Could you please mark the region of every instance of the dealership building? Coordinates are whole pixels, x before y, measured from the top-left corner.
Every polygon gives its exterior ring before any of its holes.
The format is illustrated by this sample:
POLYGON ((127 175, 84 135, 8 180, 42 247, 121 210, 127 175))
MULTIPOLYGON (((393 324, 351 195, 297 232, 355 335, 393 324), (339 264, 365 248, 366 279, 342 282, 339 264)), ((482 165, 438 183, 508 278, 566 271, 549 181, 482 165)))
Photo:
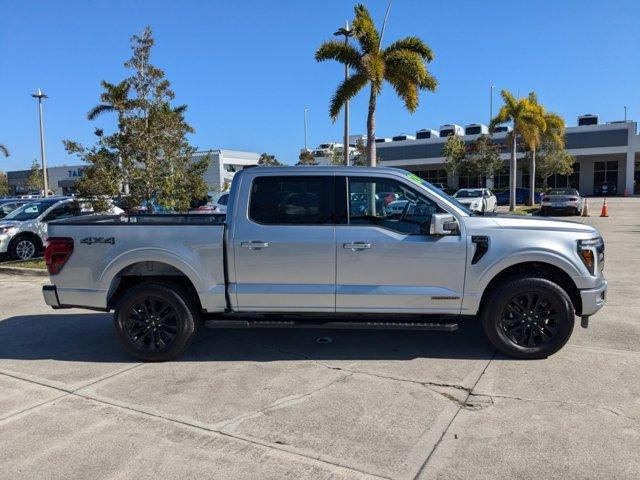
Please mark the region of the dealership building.
MULTIPOLYGON (((209 156, 209 167, 205 173, 204 178, 211 189, 221 189, 226 184, 230 184, 235 172, 250 165, 256 165, 260 156, 256 153, 250 152, 227 150, 209 150, 195 153, 194 160, 209 156)), ((76 181, 83 175, 84 165, 76 165, 72 166, 47 167, 49 186, 49 190, 56 195, 69 195, 76 192, 76 181)), ((7 171, 7 177, 11 195, 24 195, 30 192, 26 184, 31 170, 7 171)))
MULTIPOLYGON (((596 115, 585 115, 578 118, 578 126, 566 127, 566 149, 575 160, 573 174, 568 176, 555 175, 548 179, 548 187, 575 187, 584 195, 623 195, 640 194, 640 136, 637 132, 637 123, 633 121, 613 122, 602 124, 596 115)), ((467 176, 447 173, 442 150, 448 136, 460 134, 467 144, 488 131, 486 125, 472 124, 464 128, 457 125, 444 125, 438 130, 420 130, 414 135, 400 135, 390 138, 376 138, 377 152, 381 165, 406 169, 430 181, 446 184, 451 188, 477 187, 478 180, 467 176)), ((507 143, 508 127, 499 127, 498 131, 492 134, 492 140, 502 146, 501 157, 507 166, 486 183, 494 188, 508 188, 508 161, 511 155, 507 143)), ((528 162, 520 152, 518 158, 517 186, 527 187, 529 183, 528 162)))

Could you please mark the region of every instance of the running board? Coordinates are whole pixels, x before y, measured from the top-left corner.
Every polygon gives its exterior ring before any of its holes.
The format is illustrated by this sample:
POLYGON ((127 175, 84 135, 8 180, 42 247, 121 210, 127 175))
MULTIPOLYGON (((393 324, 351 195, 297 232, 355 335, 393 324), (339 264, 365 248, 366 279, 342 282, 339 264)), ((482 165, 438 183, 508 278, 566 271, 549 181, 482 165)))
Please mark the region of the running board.
POLYGON ((320 322, 293 320, 208 320, 204 322, 206 328, 241 328, 245 329, 254 328, 286 328, 309 329, 353 329, 376 330, 417 330, 454 331, 458 329, 458 323, 416 322, 392 322, 370 321, 342 321, 320 322))

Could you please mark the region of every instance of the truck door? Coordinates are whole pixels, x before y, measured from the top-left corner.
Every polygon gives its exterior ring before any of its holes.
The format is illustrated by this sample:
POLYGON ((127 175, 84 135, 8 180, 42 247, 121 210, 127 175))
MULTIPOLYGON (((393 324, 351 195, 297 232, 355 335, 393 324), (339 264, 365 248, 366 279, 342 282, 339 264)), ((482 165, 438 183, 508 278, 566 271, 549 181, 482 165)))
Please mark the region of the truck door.
POLYGON ((334 312, 335 307, 336 244, 335 239, 335 188, 333 175, 270 175, 262 173, 258 176, 250 174, 243 178, 239 198, 249 201, 239 200, 235 212, 227 213, 234 215, 233 247, 235 274, 231 279, 229 291, 231 295, 235 294, 238 311, 249 311, 334 312))
POLYGON ((337 264, 336 312, 381 312, 459 314, 463 295, 466 255, 466 243, 463 235, 437 236, 429 235, 429 224, 432 213, 444 211, 436 202, 409 182, 405 183, 393 177, 364 177, 352 176, 347 179, 349 210, 348 225, 336 225, 337 264))

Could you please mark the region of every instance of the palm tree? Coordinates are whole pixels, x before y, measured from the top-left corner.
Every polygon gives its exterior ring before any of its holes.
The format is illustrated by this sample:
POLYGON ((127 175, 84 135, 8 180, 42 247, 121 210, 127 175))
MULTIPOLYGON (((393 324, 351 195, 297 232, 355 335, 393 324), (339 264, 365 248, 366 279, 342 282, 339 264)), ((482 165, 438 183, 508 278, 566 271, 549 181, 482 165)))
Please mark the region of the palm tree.
POLYGON ((1 144, 0 145, 0 153, 6 157, 10 156, 10 153, 8 149, 5 145, 1 144))
POLYGON ((545 137, 550 143, 560 149, 564 148, 564 136, 565 124, 563 119, 556 113, 546 111, 545 107, 538 102, 537 96, 533 91, 526 97, 537 118, 535 124, 531 126, 536 131, 526 139, 527 146, 531 152, 530 179, 530 204, 535 205, 535 188, 536 166, 536 152, 545 137))
POLYGON ((101 82, 104 90, 100 97, 101 103, 91 109, 87 115, 88 120, 92 120, 105 113, 118 112, 119 118, 130 105, 132 101, 128 97, 130 86, 126 80, 118 84, 114 84, 104 81, 101 82))
POLYGON ((502 90, 501 95, 505 104, 500 109, 497 115, 490 121, 490 130, 493 131, 496 126, 509 121, 513 122, 513 129, 509 136, 508 140, 511 144, 510 173, 510 182, 509 211, 515 211, 516 201, 515 193, 516 189, 517 167, 517 141, 519 136, 527 145, 535 143, 535 139, 543 129, 542 120, 537 109, 533 107, 528 98, 515 98, 508 90, 502 90))
POLYGON ((355 10, 355 19, 353 23, 353 30, 358 46, 332 40, 324 42, 318 49, 315 55, 316 61, 335 60, 352 70, 352 75, 338 86, 331 100, 329 111, 332 121, 336 120, 343 105, 369 84, 370 90, 367 123, 367 158, 370 166, 376 166, 375 123, 375 114, 377 97, 381 92, 385 80, 391 84, 409 112, 413 113, 418 106, 418 94, 420 90, 435 91, 437 84, 436 79, 427 71, 426 64, 433 60, 432 50, 419 37, 407 37, 392 43, 385 50, 381 47, 384 25, 381 32, 378 32, 368 10, 362 5, 356 5, 355 10))

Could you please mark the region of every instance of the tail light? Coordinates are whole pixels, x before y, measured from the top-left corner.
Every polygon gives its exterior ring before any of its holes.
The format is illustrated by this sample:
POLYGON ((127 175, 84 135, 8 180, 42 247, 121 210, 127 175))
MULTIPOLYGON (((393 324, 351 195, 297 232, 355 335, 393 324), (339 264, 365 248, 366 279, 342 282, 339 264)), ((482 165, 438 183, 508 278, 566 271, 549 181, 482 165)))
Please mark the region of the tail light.
POLYGON ((570 196, 569 201, 576 201, 579 199, 576 197, 571 197, 570 196))
POLYGON ((73 252, 74 244, 73 239, 66 237, 51 237, 47 239, 44 257, 46 265, 50 275, 55 275, 59 273, 73 252))

